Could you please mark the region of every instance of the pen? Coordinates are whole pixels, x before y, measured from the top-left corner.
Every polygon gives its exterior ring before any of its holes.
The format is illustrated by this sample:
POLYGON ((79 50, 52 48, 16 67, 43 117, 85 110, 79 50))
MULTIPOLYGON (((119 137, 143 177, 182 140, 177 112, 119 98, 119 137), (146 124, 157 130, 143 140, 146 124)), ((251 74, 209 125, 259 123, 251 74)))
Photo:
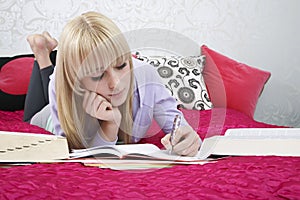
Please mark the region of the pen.
POLYGON ((173 148, 173 142, 175 135, 176 131, 180 125, 181 117, 180 115, 176 115, 174 119, 173 125, 170 137, 170 142, 172 146, 171 152, 172 154, 173 148))

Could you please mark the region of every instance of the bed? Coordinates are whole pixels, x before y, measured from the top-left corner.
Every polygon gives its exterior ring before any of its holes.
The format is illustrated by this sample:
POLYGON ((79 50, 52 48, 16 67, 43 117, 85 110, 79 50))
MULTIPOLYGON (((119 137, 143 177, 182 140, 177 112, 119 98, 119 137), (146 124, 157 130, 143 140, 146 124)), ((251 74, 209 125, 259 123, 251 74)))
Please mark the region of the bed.
MULTIPOLYGON (((300 199, 300 157, 264 156, 238 156, 236 157, 225 157, 215 162, 202 165, 176 165, 169 168, 141 170, 130 170, 122 171, 85 166, 80 163, 63 163, 35 164, 5 168, 0 168, 0 199, 300 199)), ((214 106, 208 109, 194 109, 180 108, 189 122, 202 139, 217 134, 224 134, 228 128, 249 128, 253 127, 266 128, 283 127, 253 120, 253 109, 244 102, 237 105, 233 99, 227 99, 226 105, 215 97, 212 83, 207 83, 210 97, 214 106)), ((31 125, 22 121, 23 114, 22 105, 22 100, 11 106, 3 105, 0 111, 0 130, 48 134, 49 132, 39 127, 31 125)), ((165 134, 161 131, 155 132, 157 125, 153 124, 148 133, 149 137, 142 139, 139 143, 152 143, 162 148, 160 138, 165 134)), ((23 98, 21 92, 14 92, 10 98, 23 98)), ((210 62, 206 54, 206 64, 210 62)), ((259 95, 263 86, 255 94, 259 95)), ((12 92, 5 89, 6 93, 12 92)), ((1 100, 7 100, 7 96, 1 100)))

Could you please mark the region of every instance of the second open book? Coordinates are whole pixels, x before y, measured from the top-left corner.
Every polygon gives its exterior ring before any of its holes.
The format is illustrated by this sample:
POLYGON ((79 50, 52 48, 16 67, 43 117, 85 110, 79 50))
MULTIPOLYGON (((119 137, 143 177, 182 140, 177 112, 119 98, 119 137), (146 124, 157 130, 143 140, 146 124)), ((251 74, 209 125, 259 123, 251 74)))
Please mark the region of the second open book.
POLYGON ((228 129, 224 136, 214 136, 204 139, 203 143, 198 153, 195 157, 179 156, 171 153, 167 150, 161 150, 156 146, 152 144, 142 144, 120 145, 95 147, 87 149, 75 150, 70 154, 70 158, 80 158, 89 156, 93 156, 100 159, 110 159, 114 158, 129 159, 144 159, 159 160, 183 162, 191 162, 191 163, 203 160, 212 155, 246 155, 263 156, 267 155, 288 156, 300 156, 300 128, 242 128, 240 129, 228 129))

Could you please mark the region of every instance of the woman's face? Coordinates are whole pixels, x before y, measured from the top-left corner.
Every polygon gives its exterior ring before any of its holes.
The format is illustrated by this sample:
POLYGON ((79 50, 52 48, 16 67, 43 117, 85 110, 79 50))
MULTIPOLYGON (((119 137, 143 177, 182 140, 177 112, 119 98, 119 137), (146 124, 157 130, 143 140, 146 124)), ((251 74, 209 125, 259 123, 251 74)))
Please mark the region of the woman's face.
POLYGON ((127 97, 130 86, 131 75, 130 70, 130 65, 128 60, 123 63, 118 64, 117 66, 109 67, 102 73, 102 72, 85 77, 82 79, 82 83, 86 90, 94 92, 103 97, 112 104, 113 108, 122 105, 125 101, 127 97))

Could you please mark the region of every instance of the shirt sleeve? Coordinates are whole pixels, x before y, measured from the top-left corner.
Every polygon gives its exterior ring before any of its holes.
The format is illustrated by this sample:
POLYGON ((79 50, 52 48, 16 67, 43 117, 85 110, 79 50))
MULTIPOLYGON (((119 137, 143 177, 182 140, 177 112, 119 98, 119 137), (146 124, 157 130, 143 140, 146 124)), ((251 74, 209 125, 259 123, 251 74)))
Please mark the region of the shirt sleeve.
POLYGON ((52 75, 50 76, 49 89, 49 98, 50 110, 52 119, 52 123, 54 130, 54 134, 56 135, 65 136, 65 134, 61 128, 58 118, 57 105, 56 99, 55 84, 55 70, 56 72, 55 68, 54 71, 52 75))
POLYGON ((100 133, 98 132, 100 131, 97 131, 95 137, 93 137, 93 139, 90 144, 90 147, 102 146, 107 145, 114 145, 116 144, 118 139, 115 139, 117 140, 111 142, 107 141, 101 137, 100 133))
POLYGON ((174 119, 176 115, 180 115, 181 119, 180 126, 187 125, 189 125, 188 124, 185 119, 182 112, 177 108, 177 102, 176 100, 170 93, 162 82, 158 74, 154 73, 157 74, 152 76, 157 76, 157 84, 153 85, 154 97, 153 115, 155 120, 165 133, 169 133, 172 131, 174 119))
MULTIPOLYGON (((139 76, 143 76, 143 78, 138 77, 138 88, 140 95, 140 99, 142 106, 149 108, 147 113, 140 114, 143 116, 147 115, 151 115, 150 110, 153 112, 153 117, 157 122, 161 129, 166 133, 171 132, 173 126, 173 122, 176 115, 182 116, 181 125, 188 125, 181 111, 177 109, 177 103, 176 99, 172 96, 163 83, 158 73, 153 66, 146 63, 140 64, 142 63, 136 62, 139 66, 138 73, 139 76)), ((143 111, 147 111, 144 107, 143 111)))

